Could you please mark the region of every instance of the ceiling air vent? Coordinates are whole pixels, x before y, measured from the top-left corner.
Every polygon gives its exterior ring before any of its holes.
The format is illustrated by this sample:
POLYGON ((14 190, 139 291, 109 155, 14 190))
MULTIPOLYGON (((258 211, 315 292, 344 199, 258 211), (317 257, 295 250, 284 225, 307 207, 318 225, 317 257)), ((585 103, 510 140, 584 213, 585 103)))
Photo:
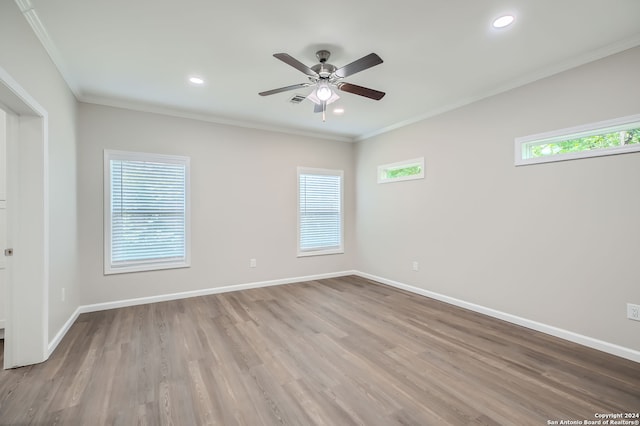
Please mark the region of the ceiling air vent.
POLYGON ((306 98, 306 96, 297 94, 290 98, 289 102, 290 102, 293 104, 299 104, 303 102, 306 98))

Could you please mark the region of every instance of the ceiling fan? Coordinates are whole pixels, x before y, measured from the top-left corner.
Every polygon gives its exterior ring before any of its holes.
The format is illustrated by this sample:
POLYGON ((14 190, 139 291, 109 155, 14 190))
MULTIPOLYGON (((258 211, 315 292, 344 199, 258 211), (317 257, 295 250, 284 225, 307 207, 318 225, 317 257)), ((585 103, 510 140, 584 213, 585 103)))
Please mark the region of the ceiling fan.
POLYGON ((322 112, 324 122, 326 106, 337 100, 339 96, 334 89, 358 95, 379 101, 385 96, 384 92, 341 81, 346 77, 380 64, 384 61, 376 54, 372 53, 340 68, 326 62, 331 54, 328 50, 320 50, 315 53, 320 63, 309 67, 286 53, 277 53, 273 56, 307 75, 309 82, 292 85, 271 90, 260 92, 259 96, 266 96, 306 87, 315 86, 315 90, 306 98, 315 103, 314 112, 322 112))

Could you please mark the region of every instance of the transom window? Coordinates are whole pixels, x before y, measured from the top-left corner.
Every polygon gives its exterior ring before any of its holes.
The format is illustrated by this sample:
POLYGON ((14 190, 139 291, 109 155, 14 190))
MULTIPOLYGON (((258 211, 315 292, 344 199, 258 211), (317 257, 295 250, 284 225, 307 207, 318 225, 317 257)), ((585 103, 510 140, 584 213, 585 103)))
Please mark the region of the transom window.
POLYGON ((424 157, 414 159, 393 163, 378 166, 378 183, 385 183, 419 179, 424 178, 424 157))
POLYGON ((104 155, 104 229, 105 233, 104 270, 105 274, 185 267, 189 267, 189 158, 185 157, 105 150, 104 155))
POLYGON ((521 165, 539 163, 618 154, 640 151, 640 115, 636 115, 562 130, 519 138, 515 139, 515 165, 521 165))

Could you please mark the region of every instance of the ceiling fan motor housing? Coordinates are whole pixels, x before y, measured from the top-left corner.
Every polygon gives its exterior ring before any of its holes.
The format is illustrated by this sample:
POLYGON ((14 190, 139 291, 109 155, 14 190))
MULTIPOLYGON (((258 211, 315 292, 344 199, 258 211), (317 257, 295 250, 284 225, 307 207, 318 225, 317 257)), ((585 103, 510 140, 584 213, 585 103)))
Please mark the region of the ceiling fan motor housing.
POLYGON ((330 56, 330 52, 327 50, 320 50, 316 52, 316 56, 320 63, 316 64, 310 68, 319 75, 320 79, 328 79, 338 68, 332 64, 326 63, 330 56))
POLYGON ((331 54, 330 53, 328 50, 320 50, 316 52, 316 56, 318 59, 320 63, 325 63, 329 58, 331 54))

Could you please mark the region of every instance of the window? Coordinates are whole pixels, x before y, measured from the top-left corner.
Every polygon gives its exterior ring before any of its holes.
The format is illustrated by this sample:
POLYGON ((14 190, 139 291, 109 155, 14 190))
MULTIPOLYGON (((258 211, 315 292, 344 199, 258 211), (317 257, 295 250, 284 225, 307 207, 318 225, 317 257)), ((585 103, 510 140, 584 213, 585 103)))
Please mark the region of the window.
POLYGON ((306 256, 343 253, 343 172, 339 170, 313 169, 298 167, 298 257, 306 256))
POLYGON ((640 115, 636 115, 607 121, 535 135, 515 139, 515 165, 521 165, 560 161, 582 158, 619 154, 640 151, 640 115))
POLYGON ((395 163, 378 166, 378 183, 385 183, 394 182, 424 178, 424 157, 395 163))
POLYGON ((104 239, 105 243, 104 260, 104 273, 108 274, 185 267, 189 267, 189 157, 184 157, 104 150, 104 239))

